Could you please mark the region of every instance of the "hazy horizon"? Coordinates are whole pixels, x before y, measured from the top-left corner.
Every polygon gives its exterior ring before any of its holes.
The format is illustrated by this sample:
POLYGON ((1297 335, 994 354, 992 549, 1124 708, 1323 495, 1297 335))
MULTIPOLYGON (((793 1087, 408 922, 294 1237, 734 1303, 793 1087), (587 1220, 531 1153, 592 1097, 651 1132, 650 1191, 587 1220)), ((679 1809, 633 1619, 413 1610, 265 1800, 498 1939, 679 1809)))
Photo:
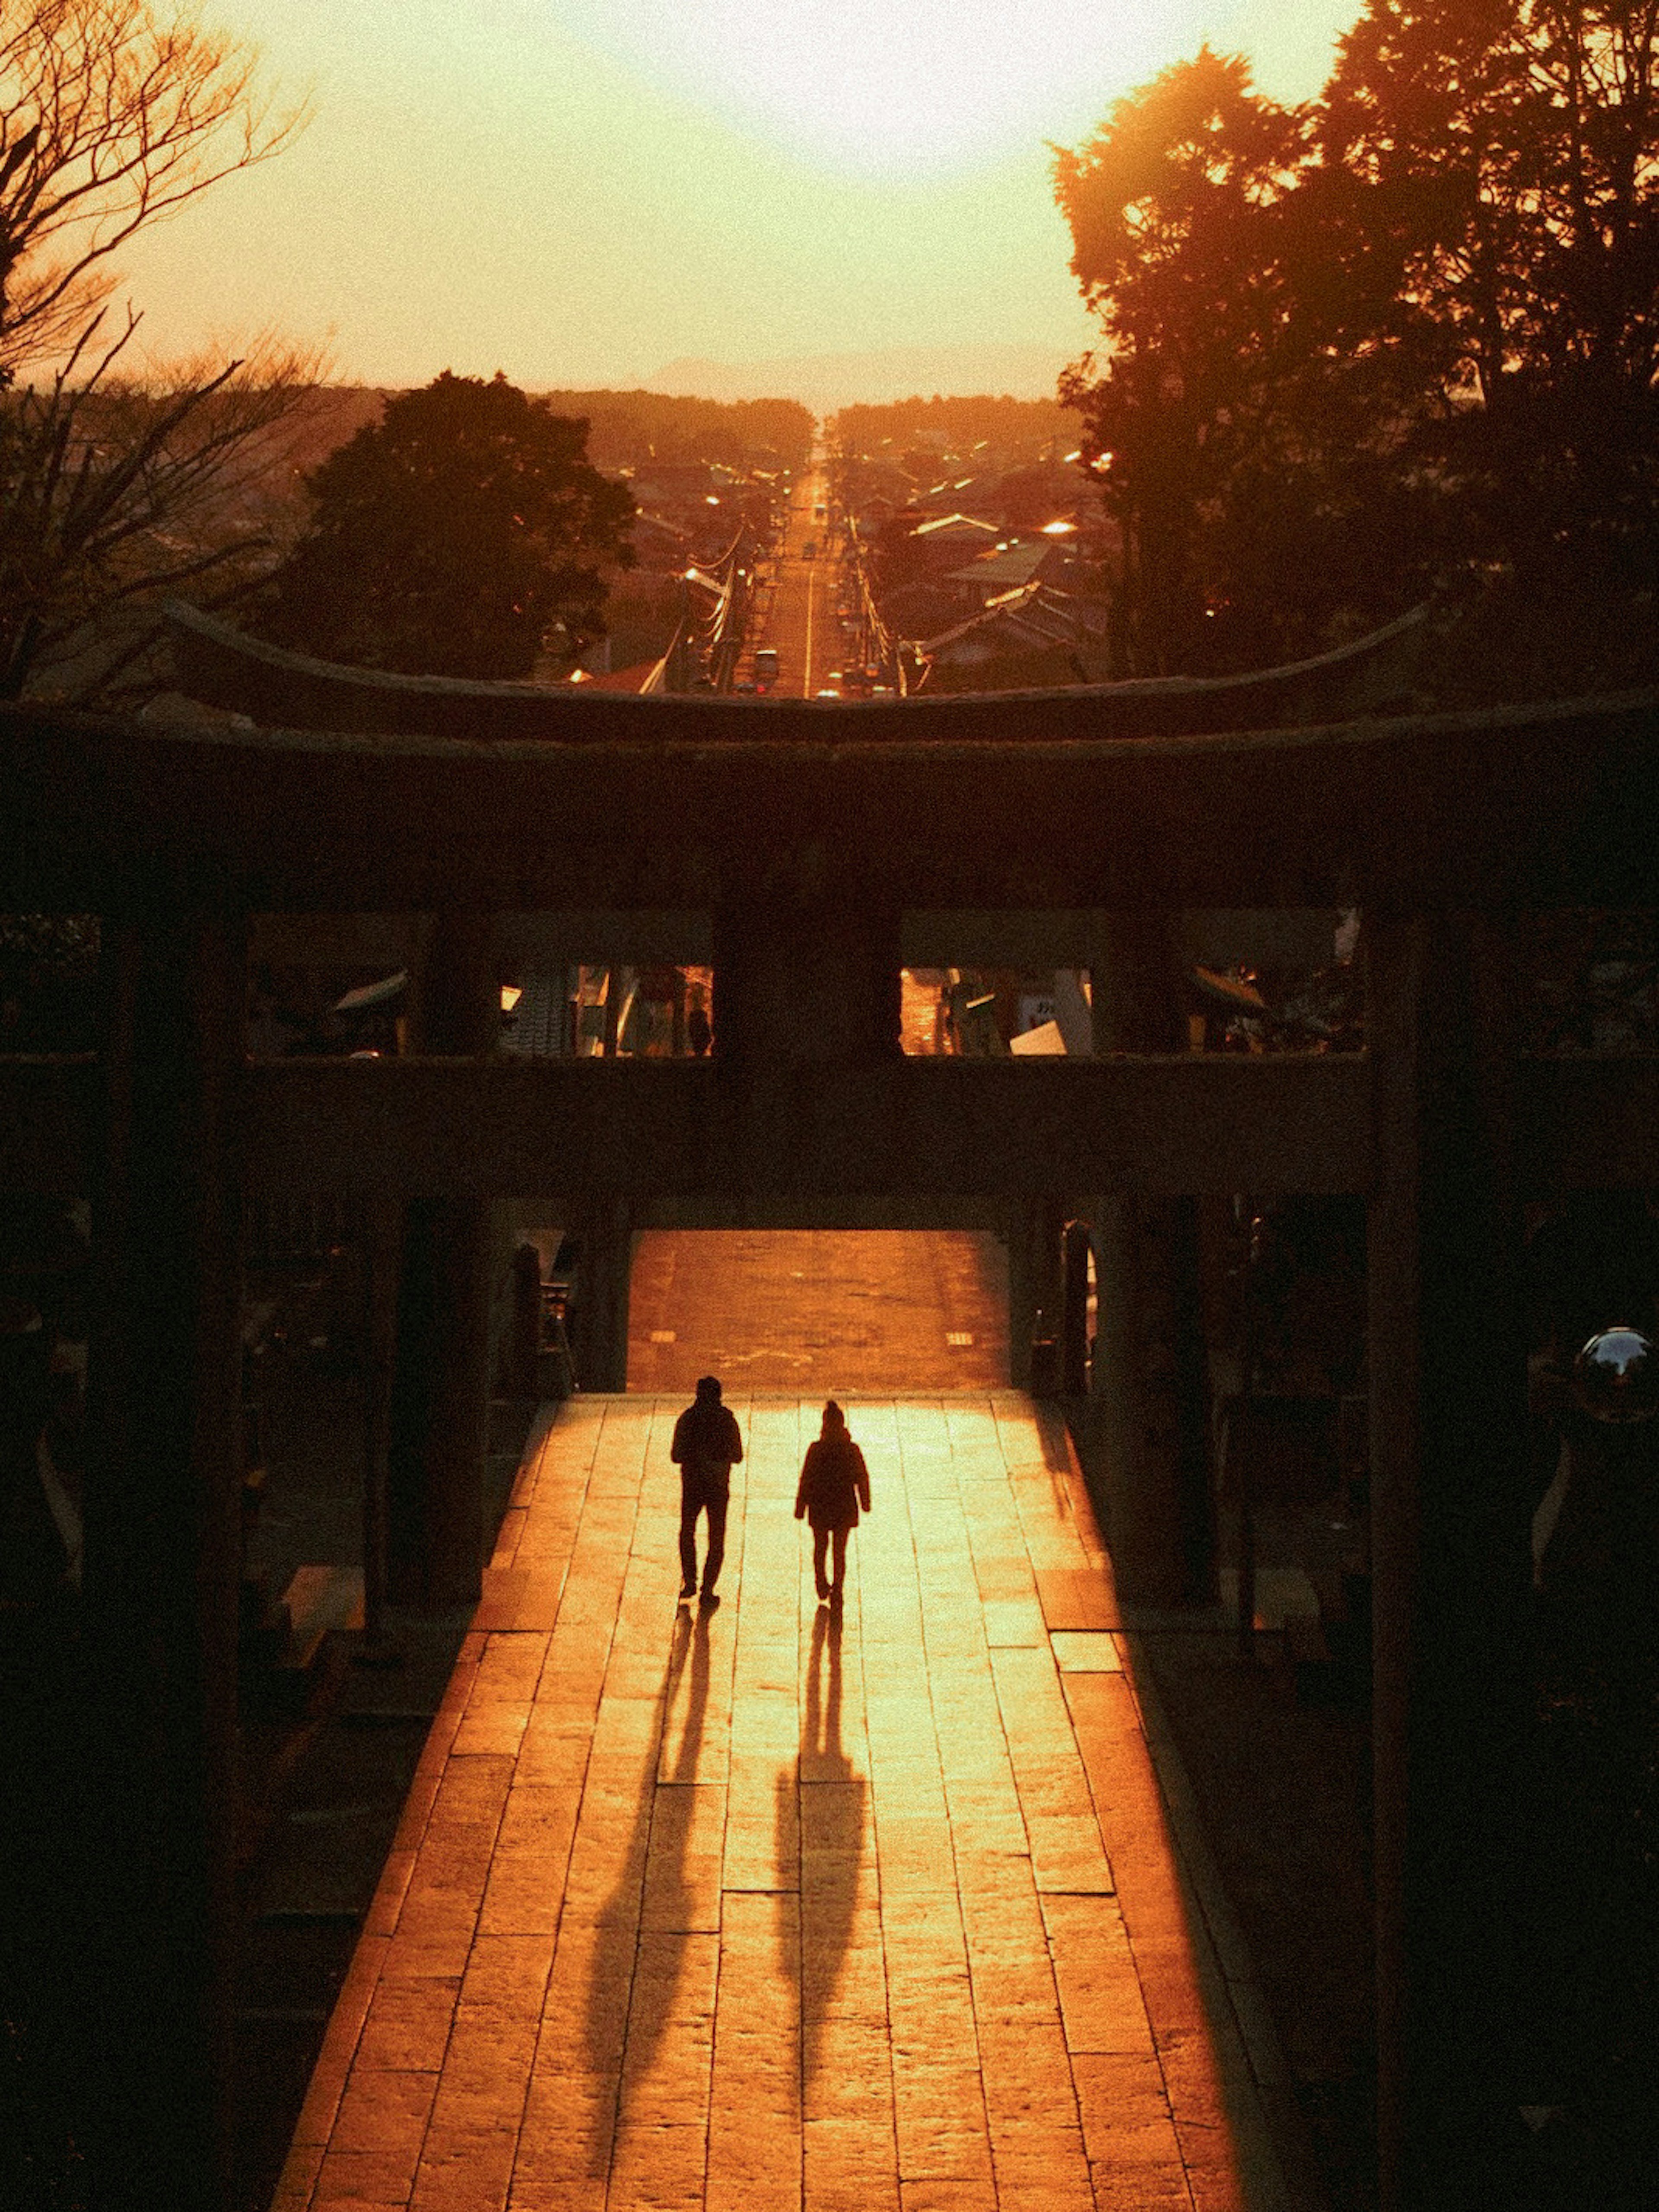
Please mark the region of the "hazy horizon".
POLYGON ((327 349, 331 381, 409 386, 439 373, 505 374, 526 388, 641 386, 684 361, 726 368, 908 349, 1030 348, 1064 361, 1089 344, 1091 328, 1068 270, 1069 239, 1051 195, 1045 137, 1075 143, 1125 91, 1209 38, 1254 58, 1260 82, 1283 97, 1316 90, 1359 0, 1168 0, 1154 9, 1103 9, 1097 0, 1030 0, 1014 38, 1006 9, 974 0, 844 0, 840 10, 750 18, 742 0, 684 0, 672 20, 638 0, 204 0, 207 21, 263 48, 262 84, 278 104, 309 94, 313 123, 279 160, 227 181, 132 245, 120 264, 151 355, 162 359, 268 331, 327 349))

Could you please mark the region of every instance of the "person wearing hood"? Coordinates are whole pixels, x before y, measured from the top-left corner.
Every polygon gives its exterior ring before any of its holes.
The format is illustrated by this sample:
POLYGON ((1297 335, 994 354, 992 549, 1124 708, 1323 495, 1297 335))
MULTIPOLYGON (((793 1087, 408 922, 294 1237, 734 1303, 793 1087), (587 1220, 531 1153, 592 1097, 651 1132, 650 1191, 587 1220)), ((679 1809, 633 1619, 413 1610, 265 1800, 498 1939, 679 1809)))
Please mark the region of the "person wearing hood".
POLYGON ((732 1467, 743 1460, 743 1447, 736 1419, 722 1402, 720 1379, 706 1375, 696 1382, 695 1401, 678 1416, 671 1443, 671 1460, 681 1469, 681 1511, 679 1537, 683 1602, 699 1595, 695 1529, 700 1514, 708 1514, 708 1543, 701 1587, 701 1605, 710 1611, 720 1602, 715 1588, 723 1560, 732 1467))
POLYGON ((824 1407, 820 1437, 809 1445, 802 1468, 794 1511, 797 1520, 806 1518, 813 1532, 814 1579, 819 1601, 839 1609, 843 1597, 848 1536, 863 1512, 871 1510, 870 1480, 863 1453, 849 1434, 843 1412, 832 1400, 824 1407), (826 1554, 833 1571, 826 1576, 826 1554))

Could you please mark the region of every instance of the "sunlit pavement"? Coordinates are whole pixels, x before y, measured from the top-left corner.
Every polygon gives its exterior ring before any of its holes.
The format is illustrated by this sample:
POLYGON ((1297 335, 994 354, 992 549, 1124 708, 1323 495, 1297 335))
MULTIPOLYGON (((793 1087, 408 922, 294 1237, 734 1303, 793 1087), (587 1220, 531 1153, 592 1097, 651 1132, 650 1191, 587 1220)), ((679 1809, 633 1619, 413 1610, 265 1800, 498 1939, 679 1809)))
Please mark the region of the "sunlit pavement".
POLYGON ((1000 1388, 1009 1376, 1007 1261, 1004 1244, 993 1235, 958 1231, 866 1231, 714 1230, 645 1231, 637 1241, 632 1268, 627 1374, 633 1389, 690 1391, 701 1373, 714 1372, 731 1388, 829 1394, 1000 1388))
POLYGON ((817 1607, 793 1495, 817 1402, 731 1394, 748 1446, 736 1480, 719 1611, 676 1610, 677 1478, 666 1449, 682 1396, 583 1398, 567 1405, 527 1452, 477 1617, 439 1717, 312 2085, 276 2205, 557 2212, 576 2208, 836 2208, 836 2212, 1059 2212, 1285 2205, 1258 2100, 1275 2094, 1224 1909, 1194 1899, 1170 1840, 1191 1825, 1178 1781, 1161 1794, 1103 1553, 1059 1424, 1018 1393, 848 1401, 849 1422, 871 1464, 874 1510, 853 1537, 844 1621, 817 1607))

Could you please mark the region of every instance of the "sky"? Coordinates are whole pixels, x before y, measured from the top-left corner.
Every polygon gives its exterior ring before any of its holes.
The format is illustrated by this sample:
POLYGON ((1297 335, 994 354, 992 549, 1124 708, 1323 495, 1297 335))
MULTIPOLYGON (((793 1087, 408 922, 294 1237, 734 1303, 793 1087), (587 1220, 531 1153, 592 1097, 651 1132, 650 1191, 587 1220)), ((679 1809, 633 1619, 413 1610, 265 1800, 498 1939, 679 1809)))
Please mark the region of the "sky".
POLYGON ((121 266, 151 354, 162 359, 268 331, 325 350, 333 379, 408 386, 447 368, 541 387, 635 385, 684 355, 735 362, 793 354, 991 342, 1082 350, 1091 331, 1068 270, 1069 238, 1053 202, 1046 141, 1079 143, 1116 98, 1200 43, 1250 56, 1261 86, 1284 99, 1316 91, 1359 0, 203 0, 205 20, 260 49, 262 84, 278 103, 308 100, 310 122, 276 161, 228 180, 127 248, 121 266))

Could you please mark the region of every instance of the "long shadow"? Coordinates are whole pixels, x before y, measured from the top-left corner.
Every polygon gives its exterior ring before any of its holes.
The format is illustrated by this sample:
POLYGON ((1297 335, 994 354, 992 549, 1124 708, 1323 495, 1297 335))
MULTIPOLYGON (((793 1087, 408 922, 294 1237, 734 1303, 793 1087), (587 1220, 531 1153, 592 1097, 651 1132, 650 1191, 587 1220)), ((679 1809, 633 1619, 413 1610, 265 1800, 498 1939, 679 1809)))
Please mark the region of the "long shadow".
MULTIPOLYGON (((665 1786, 695 1782, 710 1686, 709 1615, 683 1609, 678 1612, 663 1684, 657 1699, 651 1754, 644 1768, 628 1848, 601 1915, 586 1997, 585 2037, 589 2069, 595 2076, 622 2075, 617 2112, 618 2124, 626 2106, 627 2081, 649 2069, 666 2031, 684 1964, 693 1896, 685 1869, 690 1808, 662 1795, 665 1786), (659 1778, 660 1745, 690 1661, 684 1729, 671 1774, 659 1778), (648 1988, 641 1990, 635 1970, 644 1934, 653 1938, 654 1969, 648 1988), (648 1875, 651 1927, 643 1928, 648 1875)), ((610 2130, 596 2130, 589 2147, 589 2176, 602 2177, 608 2170, 614 2146, 610 2130)))
POLYGON ((867 1781, 855 1773, 841 1740, 842 1686, 841 1614, 821 1606, 814 1620, 811 1641, 802 1750, 795 1773, 778 1777, 779 1856, 787 1846, 790 1796, 798 1801, 800 1836, 800 1968, 803 2086, 810 2087, 819 2068, 826 2025, 832 2012, 854 1930, 864 1840, 867 1781))

